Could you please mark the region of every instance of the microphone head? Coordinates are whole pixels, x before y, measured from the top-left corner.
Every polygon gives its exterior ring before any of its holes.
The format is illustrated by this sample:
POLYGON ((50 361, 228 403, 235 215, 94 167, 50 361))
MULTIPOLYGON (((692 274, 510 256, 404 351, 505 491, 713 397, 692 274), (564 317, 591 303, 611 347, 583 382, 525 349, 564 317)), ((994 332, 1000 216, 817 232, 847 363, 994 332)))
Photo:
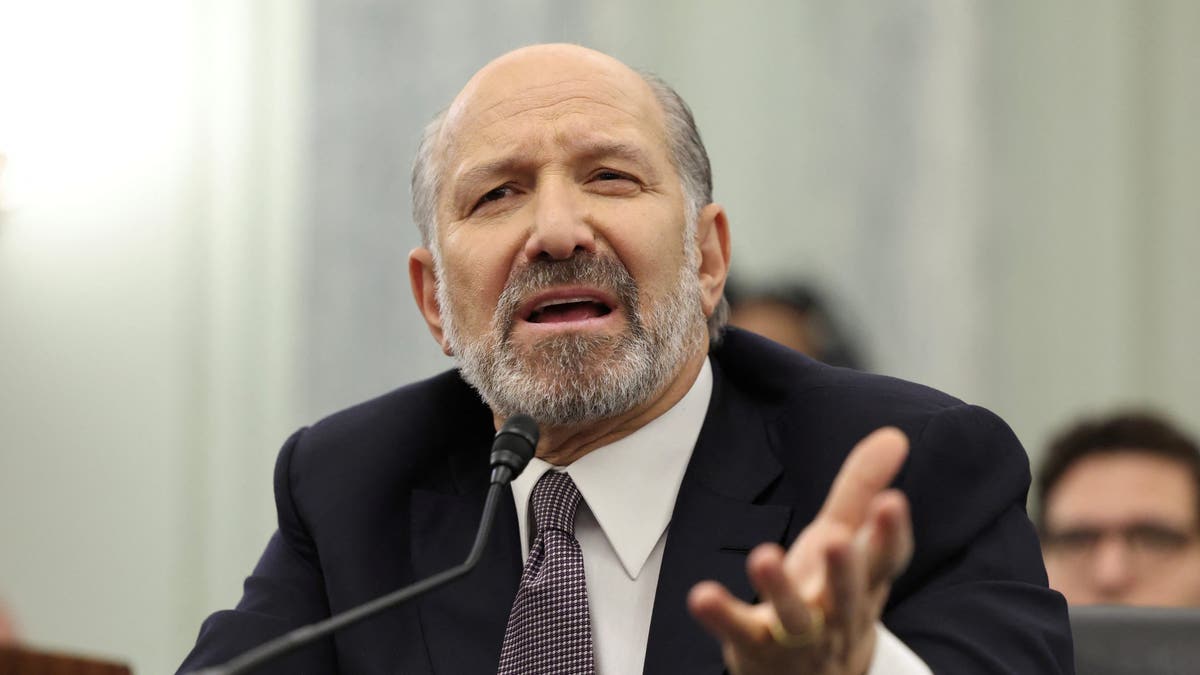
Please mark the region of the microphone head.
POLYGON ((520 474, 533 456, 540 436, 537 424, 530 415, 517 414, 507 418, 495 435, 490 460, 493 470, 504 466, 511 472, 508 479, 520 474))

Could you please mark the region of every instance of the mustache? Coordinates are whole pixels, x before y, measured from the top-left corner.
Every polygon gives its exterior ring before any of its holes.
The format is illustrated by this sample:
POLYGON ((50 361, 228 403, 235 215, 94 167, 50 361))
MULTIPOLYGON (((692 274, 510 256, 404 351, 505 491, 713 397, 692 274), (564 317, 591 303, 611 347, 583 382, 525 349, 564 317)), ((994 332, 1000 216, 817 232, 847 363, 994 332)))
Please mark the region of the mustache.
POLYGON ((503 335, 507 338, 510 333, 518 308, 532 295, 552 287, 575 284, 593 287, 611 293, 625 309, 631 323, 637 323, 639 295, 637 284, 623 264, 611 256, 592 253, 580 253, 564 260, 538 260, 521 267, 512 272, 498 300, 496 314, 503 335))

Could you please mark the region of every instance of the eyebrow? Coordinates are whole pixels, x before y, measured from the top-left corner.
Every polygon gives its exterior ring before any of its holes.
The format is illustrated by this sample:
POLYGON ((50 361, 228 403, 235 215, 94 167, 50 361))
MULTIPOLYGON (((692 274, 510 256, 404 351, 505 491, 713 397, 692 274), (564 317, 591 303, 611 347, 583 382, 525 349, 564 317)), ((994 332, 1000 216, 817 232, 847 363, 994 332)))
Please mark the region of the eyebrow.
POLYGON ((457 177, 454 183, 454 191, 456 196, 465 188, 486 181, 495 175, 508 174, 522 169, 528 162, 514 158, 502 158, 479 165, 467 170, 457 177))
POLYGON ((594 160, 606 158, 618 158, 634 163, 646 169, 651 169, 652 165, 646 153, 641 147, 618 141, 608 141, 586 141, 580 144, 578 151, 579 156, 586 160, 594 160))
MULTIPOLYGON (((657 173, 647 153, 641 147, 620 141, 597 140, 587 140, 574 144, 573 154, 575 158, 586 162, 610 158, 620 159, 635 164, 641 170, 647 173, 652 181, 657 180, 657 173)), ((463 191, 477 184, 487 182, 495 176, 529 171, 532 163, 527 159, 515 157, 504 157, 475 166, 461 173, 454 182, 453 191, 456 202, 464 197, 463 191)))

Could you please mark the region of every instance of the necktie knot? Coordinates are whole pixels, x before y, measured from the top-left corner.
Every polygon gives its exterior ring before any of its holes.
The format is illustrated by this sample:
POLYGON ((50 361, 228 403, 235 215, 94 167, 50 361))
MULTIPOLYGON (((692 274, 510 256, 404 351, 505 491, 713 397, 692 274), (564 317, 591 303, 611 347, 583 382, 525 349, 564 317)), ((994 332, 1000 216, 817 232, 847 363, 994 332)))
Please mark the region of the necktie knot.
POLYGON ((535 525, 537 532, 546 532, 555 529, 574 535, 574 520, 581 496, 573 481, 567 473, 552 470, 544 473, 535 485, 531 494, 531 501, 535 525))

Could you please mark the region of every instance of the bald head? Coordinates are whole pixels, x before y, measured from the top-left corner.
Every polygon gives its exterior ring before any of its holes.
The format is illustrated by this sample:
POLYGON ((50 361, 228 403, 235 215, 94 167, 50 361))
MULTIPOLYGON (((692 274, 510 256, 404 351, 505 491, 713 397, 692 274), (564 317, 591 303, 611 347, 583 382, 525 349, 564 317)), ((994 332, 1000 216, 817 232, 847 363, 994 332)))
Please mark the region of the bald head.
POLYGON ((562 103, 577 99, 609 98, 615 105, 657 119, 661 128, 662 111, 650 86, 641 75, 616 59, 594 50, 572 44, 547 44, 524 47, 502 55, 485 66, 472 77, 449 106, 438 140, 444 150, 452 143, 457 131, 464 127, 486 126, 490 121, 529 107, 540 108, 548 118, 569 112, 573 106, 557 107, 562 103))

